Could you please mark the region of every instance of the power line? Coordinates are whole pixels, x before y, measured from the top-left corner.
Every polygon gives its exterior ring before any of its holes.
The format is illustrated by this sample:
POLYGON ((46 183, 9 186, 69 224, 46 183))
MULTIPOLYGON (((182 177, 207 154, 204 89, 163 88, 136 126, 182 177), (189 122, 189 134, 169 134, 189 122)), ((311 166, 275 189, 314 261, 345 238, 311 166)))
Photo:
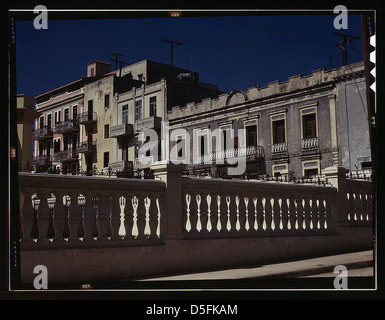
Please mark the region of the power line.
POLYGON ((254 29, 260 31, 267 33, 284 36, 299 39, 306 41, 313 42, 330 45, 335 45, 334 43, 315 39, 310 38, 298 35, 292 34, 287 33, 269 29, 258 27, 254 25, 247 24, 236 21, 231 20, 220 17, 212 17, 226 22, 231 23, 248 28, 254 29))

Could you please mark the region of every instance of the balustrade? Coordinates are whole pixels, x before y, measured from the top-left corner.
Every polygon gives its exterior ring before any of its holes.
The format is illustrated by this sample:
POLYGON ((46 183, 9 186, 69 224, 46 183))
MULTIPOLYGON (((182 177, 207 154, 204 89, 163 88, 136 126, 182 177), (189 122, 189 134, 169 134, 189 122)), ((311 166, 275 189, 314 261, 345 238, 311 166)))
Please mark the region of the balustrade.
POLYGON ((201 235, 222 237, 274 234, 281 235, 290 234, 294 232, 330 232, 333 228, 333 217, 336 193, 336 188, 329 186, 292 185, 290 184, 274 186, 268 183, 239 181, 233 182, 213 179, 183 178, 184 226, 183 232, 188 237, 201 235))
POLYGON ((369 181, 365 181, 353 180, 347 179, 347 190, 346 194, 347 204, 347 220, 354 224, 361 223, 371 223, 372 219, 373 200, 372 195, 372 183, 369 181))
POLYGON ((159 202, 164 189, 164 184, 160 181, 134 180, 130 183, 131 187, 127 186, 128 179, 115 179, 109 182, 102 178, 57 176, 52 179, 47 175, 20 174, 20 205, 21 211, 20 215, 22 235, 21 237, 22 243, 47 241, 55 243, 80 242, 95 242, 116 240, 157 239, 161 238, 161 207, 159 202), (45 178, 46 185, 39 184, 45 178))

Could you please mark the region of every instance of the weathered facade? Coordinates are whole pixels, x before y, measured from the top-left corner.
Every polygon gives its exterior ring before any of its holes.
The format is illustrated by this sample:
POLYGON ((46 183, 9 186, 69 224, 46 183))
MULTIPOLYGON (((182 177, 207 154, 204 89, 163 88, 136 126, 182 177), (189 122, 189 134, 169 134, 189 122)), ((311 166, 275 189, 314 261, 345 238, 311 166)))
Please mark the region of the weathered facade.
MULTIPOLYGON (((285 82, 276 81, 269 83, 267 87, 253 87, 245 91, 235 90, 228 94, 222 94, 216 99, 205 99, 200 102, 175 107, 167 113, 170 130, 181 129, 180 142, 184 131, 191 140, 188 147, 192 159, 199 159, 192 163, 195 168, 209 165, 211 172, 220 169, 221 165, 217 166, 214 160, 218 158, 218 150, 223 152, 223 140, 234 140, 230 150, 225 150, 225 155, 246 154, 247 172, 259 174, 268 174, 273 176, 286 175, 300 177, 308 177, 322 173, 322 169, 331 166, 341 166, 351 170, 363 169, 371 160, 366 102, 363 98, 365 94, 364 68, 362 62, 331 70, 317 70, 306 76, 299 75, 291 77, 285 82), (197 135, 211 141, 206 148, 200 147, 199 138, 194 150, 192 140, 197 135), (211 136, 214 131, 222 142, 217 146, 222 146, 222 150, 218 149, 211 136), (243 128, 243 132, 237 131, 243 128)), ((182 146, 187 142, 181 142, 182 146)))

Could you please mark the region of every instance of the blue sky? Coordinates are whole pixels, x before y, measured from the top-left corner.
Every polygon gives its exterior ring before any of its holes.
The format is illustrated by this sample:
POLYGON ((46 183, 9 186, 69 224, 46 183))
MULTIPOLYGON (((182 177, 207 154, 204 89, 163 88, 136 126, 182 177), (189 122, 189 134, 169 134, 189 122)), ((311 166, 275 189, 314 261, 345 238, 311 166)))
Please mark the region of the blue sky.
MULTIPOLYGON (((338 32, 361 37, 360 15, 348 15, 348 30, 335 30, 333 26, 334 14, 326 15, 310 15, 303 15, 200 17, 81 20, 48 20, 48 30, 35 30, 32 21, 18 21, 16 26, 17 60, 17 91, 31 96, 37 95, 85 76, 87 63, 96 60, 111 62, 111 52, 118 52, 125 55, 121 58, 131 63, 146 59, 167 63, 170 61, 170 45, 161 39, 165 38, 183 43, 183 46, 174 45, 174 65, 199 72, 201 81, 217 84, 221 90, 246 89, 255 85, 264 86, 269 82, 277 80, 284 81, 291 76, 299 74, 304 75, 321 68, 338 67, 341 63, 341 49, 335 46, 341 39, 331 33, 338 32)), ((362 61, 362 39, 351 42, 348 58, 350 62, 362 61)))

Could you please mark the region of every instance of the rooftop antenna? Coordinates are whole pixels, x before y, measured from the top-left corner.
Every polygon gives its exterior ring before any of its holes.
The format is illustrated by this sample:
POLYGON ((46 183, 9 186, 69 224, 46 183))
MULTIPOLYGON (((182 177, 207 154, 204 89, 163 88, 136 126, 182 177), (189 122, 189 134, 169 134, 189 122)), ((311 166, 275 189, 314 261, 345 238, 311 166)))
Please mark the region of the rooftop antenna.
POLYGON ((110 53, 115 56, 115 58, 110 60, 115 62, 115 70, 119 69, 118 68, 118 64, 119 60, 118 61, 118 56, 122 56, 124 55, 119 53, 113 52, 110 53))
POLYGON ((171 51, 170 54, 170 76, 172 80, 172 76, 173 60, 173 48, 174 44, 181 45, 181 46, 184 44, 175 41, 164 39, 162 39, 162 41, 169 42, 171 46, 170 47, 171 51))
POLYGON ((122 67, 123 64, 128 65, 130 65, 130 63, 120 60, 118 61, 119 63, 119 77, 121 77, 122 67))
POLYGON ((341 54, 341 62, 343 66, 348 64, 348 56, 347 51, 348 53, 348 47, 349 43, 353 41, 355 39, 360 39, 359 37, 346 34, 338 33, 333 32, 332 34, 338 36, 343 37, 343 41, 340 41, 337 45, 336 43, 336 47, 340 47, 342 49, 341 54))

